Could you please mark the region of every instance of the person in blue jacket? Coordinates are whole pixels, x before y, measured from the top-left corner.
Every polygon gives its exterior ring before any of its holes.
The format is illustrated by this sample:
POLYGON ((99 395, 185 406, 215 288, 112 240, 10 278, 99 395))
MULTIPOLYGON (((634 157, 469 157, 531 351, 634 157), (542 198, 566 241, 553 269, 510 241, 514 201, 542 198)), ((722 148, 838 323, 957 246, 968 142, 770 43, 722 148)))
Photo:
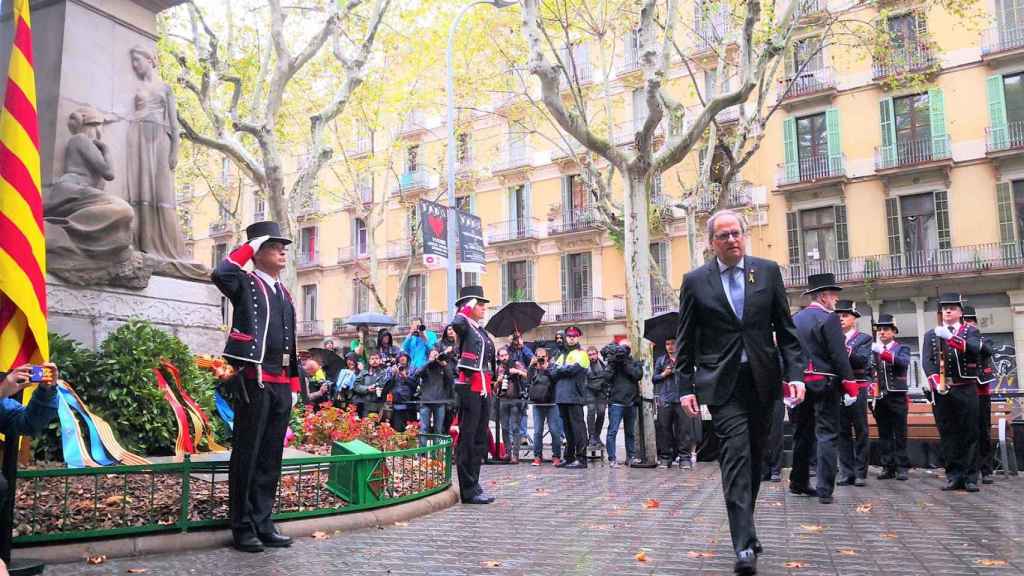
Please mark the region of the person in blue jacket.
POLYGON ((427 364, 429 351, 435 347, 437 342, 437 336, 434 332, 427 329, 421 318, 412 318, 409 336, 406 337, 402 344, 402 351, 408 354, 410 358, 411 372, 415 372, 427 364))

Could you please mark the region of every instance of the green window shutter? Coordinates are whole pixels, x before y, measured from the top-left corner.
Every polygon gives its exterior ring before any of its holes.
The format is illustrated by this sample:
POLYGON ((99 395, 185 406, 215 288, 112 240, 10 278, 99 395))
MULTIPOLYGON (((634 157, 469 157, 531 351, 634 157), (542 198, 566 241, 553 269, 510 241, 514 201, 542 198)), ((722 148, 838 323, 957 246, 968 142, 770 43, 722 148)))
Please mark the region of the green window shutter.
POLYGON ((515 200, 515 187, 511 187, 507 189, 506 197, 507 215, 507 221, 508 223, 505 229, 507 231, 511 231, 516 229, 517 216, 515 208, 516 204, 515 200))
POLYGON ((836 250, 838 260, 843 261, 849 260, 849 244, 848 237, 847 214, 846 206, 844 204, 834 205, 835 217, 835 228, 836 250))
POLYGON ((837 108, 828 108, 826 112, 827 145, 829 160, 829 176, 836 176, 841 174, 843 169, 841 139, 839 116, 839 112, 837 108))
POLYGON ((896 153, 896 136, 894 119, 893 102, 891 96, 880 100, 880 119, 882 138, 882 145, 880 151, 881 168, 890 168, 895 165, 896 153))
POLYGON ((511 282, 509 266, 508 262, 501 263, 502 287, 502 303, 508 303, 512 300, 511 282))
POLYGON ((798 153, 796 131, 796 118, 787 118, 783 120, 784 142, 785 166, 785 174, 787 182, 796 182, 799 178, 799 170, 798 153))
POLYGON ((534 301, 534 265, 533 261, 526 261, 526 266, 527 280, 525 292, 525 299, 529 301, 534 301))
POLYGON ((990 118, 990 133, 988 142, 990 150, 1001 150, 1007 148, 1007 121, 1005 103, 1003 79, 1001 75, 995 75, 987 78, 986 82, 988 106, 990 118))
POLYGON ((587 252, 580 255, 582 260, 582 289, 581 294, 583 298, 589 300, 592 296, 592 280, 591 276, 592 272, 591 259, 591 252, 587 252))
POLYGON ((1000 238, 1004 258, 1016 258, 1018 254, 1016 237, 1014 196, 1011 183, 1007 182, 1001 182, 996 185, 1000 238))
POLYGON ((786 215, 787 228, 788 250, 788 257, 790 268, 790 278, 799 278, 802 276, 801 271, 801 251, 798 212, 788 212, 786 215))
POLYGON ((894 268, 898 268, 901 260, 902 252, 902 238, 900 208, 898 198, 886 198, 886 214, 888 238, 888 244, 891 263, 894 268))
POLYGON ((524 211, 527 223, 532 217, 532 189, 531 184, 528 182, 524 184, 524 188, 523 192, 524 196, 524 204, 525 208, 524 211))
POLYGON ((947 190, 939 190, 934 193, 935 214, 936 218, 938 242, 938 247, 940 251, 947 251, 951 249, 951 243, 949 217, 948 194, 947 190))
POLYGON ((945 123, 944 104, 944 98, 941 89, 929 89, 929 98, 930 128, 932 140, 932 159, 939 159, 949 157, 950 153, 945 123))
POLYGON ((568 301, 570 294, 569 290, 571 285, 570 262, 570 255, 564 253, 561 257, 561 300, 564 304, 568 301))

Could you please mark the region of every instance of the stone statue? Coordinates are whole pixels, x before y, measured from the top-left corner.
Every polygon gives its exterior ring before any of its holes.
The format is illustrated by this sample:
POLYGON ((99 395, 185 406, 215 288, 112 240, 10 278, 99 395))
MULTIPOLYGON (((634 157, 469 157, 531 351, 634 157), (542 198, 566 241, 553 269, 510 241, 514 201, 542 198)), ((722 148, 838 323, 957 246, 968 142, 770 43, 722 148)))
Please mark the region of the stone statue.
POLYGON ((72 135, 66 143, 63 174, 55 180, 45 199, 44 214, 48 271, 69 282, 77 284, 113 284, 144 288, 153 266, 131 249, 134 212, 129 204, 119 197, 104 192, 105 183, 114 179, 108 153, 108 146, 102 139, 103 116, 92 107, 81 107, 69 114, 68 127, 72 135))
POLYGON ((133 47, 130 52, 133 71, 141 84, 134 96, 128 136, 127 159, 127 199, 135 213, 134 248, 164 262, 159 271, 172 275, 208 281, 209 271, 201 265, 187 261, 183 238, 177 214, 173 172, 177 164, 179 133, 175 99, 171 88, 157 76, 155 55, 140 47, 133 47))

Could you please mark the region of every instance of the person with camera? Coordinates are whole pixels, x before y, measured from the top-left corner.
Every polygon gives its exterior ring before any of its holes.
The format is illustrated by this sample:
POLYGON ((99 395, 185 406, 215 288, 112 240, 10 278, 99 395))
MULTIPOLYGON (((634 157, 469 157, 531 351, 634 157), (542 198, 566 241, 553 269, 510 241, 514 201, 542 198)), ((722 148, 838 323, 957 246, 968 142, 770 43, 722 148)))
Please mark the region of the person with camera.
POLYGON ((409 402, 413 400, 416 385, 410 371, 410 366, 405 363, 400 363, 393 369, 393 373, 383 390, 383 395, 386 401, 390 406, 390 416, 389 421, 394 431, 404 432, 408 422, 415 419, 415 410, 409 402))
POLYGON ((332 386, 323 373, 320 363, 316 359, 309 357, 304 360, 303 363, 305 402, 313 406, 314 410, 319 410, 321 404, 325 402, 330 402, 332 398, 332 386))
POLYGON ((412 319, 410 327, 410 332, 403 342, 401 347, 402 351, 409 355, 410 363, 413 370, 417 370, 423 367, 427 363, 428 359, 429 350, 435 347, 437 342, 437 336, 433 331, 427 330, 426 326, 423 322, 422 318, 417 317, 412 319))
POLYGON ((383 366, 378 352, 372 352, 369 357, 369 365, 366 371, 359 373, 352 386, 351 400, 357 407, 357 414, 361 419, 371 413, 380 413, 383 402, 383 392, 391 377, 391 371, 383 366))
POLYGON ((691 468, 690 456, 693 443, 689 433, 691 426, 690 419, 685 413, 680 402, 681 395, 674 376, 675 354, 675 342, 669 338, 665 343, 666 352, 655 360, 652 380, 656 404, 656 439, 659 462, 659 468, 668 468, 674 463, 680 468, 687 469, 691 468))
POLYGON ((378 331, 377 340, 377 351, 381 359, 382 365, 389 367, 394 364, 401 350, 398 346, 393 344, 393 336, 387 328, 382 328, 378 331))
POLYGON ((519 460, 520 418, 524 411, 527 392, 526 380, 528 373, 525 366, 512 358, 507 347, 499 350, 498 355, 499 376, 498 385, 500 404, 500 411, 499 415, 502 431, 502 440, 509 453, 510 463, 517 464, 519 460))
POLYGON ((35 436, 42 432, 57 415, 57 406, 56 387, 60 376, 56 365, 52 363, 45 363, 41 365, 24 364, 6 373, 0 371, 0 433, 24 436, 35 436), (31 385, 38 385, 26 407, 13 397, 31 385))
POLYGON ((604 427, 608 399, 610 374, 605 363, 601 358, 596 347, 592 346, 587 348, 587 353, 590 363, 587 376, 586 403, 586 422, 589 440, 589 449, 601 448, 604 444, 601 438, 601 432, 604 427))
POLYGON ((607 457, 611 468, 619 467, 616 445, 619 428, 624 424, 625 428, 625 445, 627 462, 631 464, 639 462, 636 452, 636 432, 637 410, 640 397, 639 384, 643 375, 643 365, 632 360, 629 348, 612 342, 601 349, 601 354, 607 363, 607 367, 610 374, 609 406, 608 411, 609 420, 606 441, 607 457))
POLYGON ((536 350, 533 361, 528 371, 528 388, 527 393, 532 409, 532 415, 534 424, 533 439, 534 458, 531 465, 536 466, 541 466, 543 461, 543 439, 545 422, 551 437, 552 455, 552 463, 556 466, 561 464, 562 432, 562 425, 557 408, 554 402, 554 380, 551 374, 551 368, 548 349, 541 347, 536 350))
POLYGON ((445 434, 444 427, 446 407, 451 400, 453 383, 452 373, 449 368, 451 357, 448 352, 443 352, 435 349, 430 351, 427 365, 414 374, 416 396, 419 400, 419 418, 422 432, 430 434, 445 434))
POLYGON ((583 408, 585 402, 587 373, 589 366, 589 357, 581 348, 579 342, 582 333, 578 327, 571 326, 565 330, 565 343, 556 359, 551 374, 555 381, 555 400, 564 429, 566 439, 561 468, 581 469, 587 467, 586 451, 588 437, 583 408))

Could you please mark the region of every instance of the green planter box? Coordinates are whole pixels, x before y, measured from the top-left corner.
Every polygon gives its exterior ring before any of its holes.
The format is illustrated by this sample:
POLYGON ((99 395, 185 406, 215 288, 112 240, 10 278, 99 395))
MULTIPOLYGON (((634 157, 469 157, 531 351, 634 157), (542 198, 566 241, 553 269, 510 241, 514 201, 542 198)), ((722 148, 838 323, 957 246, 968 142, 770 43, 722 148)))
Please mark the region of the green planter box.
POLYGON ((355 440, 348 442, 335 442, 332 448, 332 455, 359 455, 365 457, 355 461, 331 463, 327 487, 330 491, 352 505, 361 505, 379 502, 382 498, 388 473, 381 451, 360 440, 355 440))

